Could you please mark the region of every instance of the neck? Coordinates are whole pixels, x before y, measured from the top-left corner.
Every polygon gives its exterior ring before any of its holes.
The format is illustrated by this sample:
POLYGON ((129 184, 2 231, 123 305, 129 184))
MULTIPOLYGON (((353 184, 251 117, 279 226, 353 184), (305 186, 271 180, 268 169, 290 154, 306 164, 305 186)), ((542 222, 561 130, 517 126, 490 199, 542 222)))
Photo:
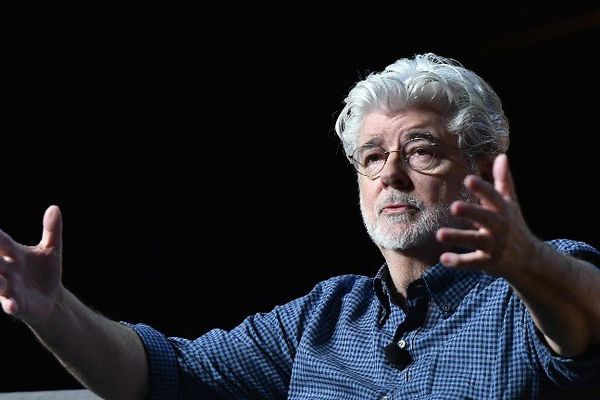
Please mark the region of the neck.
POLYGON ((439 256, 444 252, 439 249, 435 249, 428 248, 427 250, 419 249, 413 249, 400 251, 387 249, 380 249, 388 266, 391 278, 398 295, 400 296, 401 304, 405 302, 408 286, 413 282, 420 278, 424 272, 439 261, 439 256))

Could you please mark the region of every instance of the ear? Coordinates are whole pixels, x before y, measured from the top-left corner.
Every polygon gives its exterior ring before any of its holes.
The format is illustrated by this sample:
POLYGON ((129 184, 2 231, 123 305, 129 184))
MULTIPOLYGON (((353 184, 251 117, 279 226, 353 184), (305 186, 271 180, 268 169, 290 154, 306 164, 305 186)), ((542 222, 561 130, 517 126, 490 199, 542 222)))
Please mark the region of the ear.
POLYGON ((485 180, 491 183, 495 182, 494 181, 493 174, 493 165, 495 157, 493 154, 489 156, 483 157, 477 160, 476 163, 479 171, 479 175, 485 180))

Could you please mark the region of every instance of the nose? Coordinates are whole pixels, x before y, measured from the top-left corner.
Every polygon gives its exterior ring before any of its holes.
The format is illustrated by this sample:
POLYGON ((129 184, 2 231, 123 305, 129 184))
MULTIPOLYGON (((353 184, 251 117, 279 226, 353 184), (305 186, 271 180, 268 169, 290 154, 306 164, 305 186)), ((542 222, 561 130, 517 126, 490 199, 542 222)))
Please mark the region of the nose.
POLYGON ((407 172, 407 167, 403 161, 399 151, 392 151, 389 155, 383 169, 382 170, 379 177, 382 184, 386 187, 392 187, 401 190, 407 190, 412 186, 412 182, 407 172))

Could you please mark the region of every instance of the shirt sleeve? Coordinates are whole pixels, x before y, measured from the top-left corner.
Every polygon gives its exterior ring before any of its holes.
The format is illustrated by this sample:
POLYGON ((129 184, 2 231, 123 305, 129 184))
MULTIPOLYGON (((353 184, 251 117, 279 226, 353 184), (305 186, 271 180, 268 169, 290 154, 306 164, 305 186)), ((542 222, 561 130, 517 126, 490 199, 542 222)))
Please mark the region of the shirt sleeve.
MULTIPOLYGON (((562 357, 553 352, 547 345, 541 333, 537 328, 529 312, 524 312, 524 322, 526 345, 531 362, 538 368, 542 369, 550 381, 563 388, 584 390, 596 388, 600 388, 600 346, 595 346, 577 357, 562 357)), ((547 242, 558 250, 589 262, 598 267, 600 266, 600 251, 585 243, 561 239, 547 242)))
POLYGON ((248 317, 238 326, 230 330, 214 329, 193 340, 176 337, 168 337, 147 325, 121 322, 129 326, 138 334, 145 348, 149 367, 150 400, 174 400, 195 398, 210 399, 265 399, 286 398, 290 379, 292 366, 298 344, 305 326, 310 319, 311 311, 318 302, 321 290, 319 285, 307 295, 281 306, 277 306, 270 313, 259 313, 248 317))
POLYGON ((178 390, 177 357, 170 344, 167 338, 161 333, 149 326, 144 324, 132 324, 121 321, 121 323, 133 329, 141 339, 145 349, 148 363, 149 373, 150 392, 151 394, 150 399, 163 399, 167 400, 176 399, 176 394, 178 390))

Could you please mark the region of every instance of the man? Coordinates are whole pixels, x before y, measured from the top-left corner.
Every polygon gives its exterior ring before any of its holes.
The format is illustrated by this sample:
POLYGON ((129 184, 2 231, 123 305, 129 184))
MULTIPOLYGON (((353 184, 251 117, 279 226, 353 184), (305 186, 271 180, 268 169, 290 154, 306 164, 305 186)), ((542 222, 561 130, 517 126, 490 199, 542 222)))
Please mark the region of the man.
POLYGON ((361 213, 367 230, 387 261, 374 278, 346 275, 320 282, 309 294, 265 313, 251 316, 231 331, 214 330, 194 340, 166 337, 147 325, 114 322, 94 313, 61 285, 61 213, 55 205, 46 210, 41 244, 31 248, 17 243, 4 233, 0 234, 0 301, 5 312, 23 320, 68 369, 84 384, 106 399, 185 399, 189 398, 266 399, 390 399, 395 398, 504 399, 599 398, 600 357, 598 353, 600 309, 600 252, 585 243, 563 240, 543 243, 530 232, 521 214, 507 161, 508 123, 496 94, 480 77, 453 61, 429 53, 397 61, 380 73, 373 73, 351 89, 335 127, 350 161, 357 170, 361 213))

